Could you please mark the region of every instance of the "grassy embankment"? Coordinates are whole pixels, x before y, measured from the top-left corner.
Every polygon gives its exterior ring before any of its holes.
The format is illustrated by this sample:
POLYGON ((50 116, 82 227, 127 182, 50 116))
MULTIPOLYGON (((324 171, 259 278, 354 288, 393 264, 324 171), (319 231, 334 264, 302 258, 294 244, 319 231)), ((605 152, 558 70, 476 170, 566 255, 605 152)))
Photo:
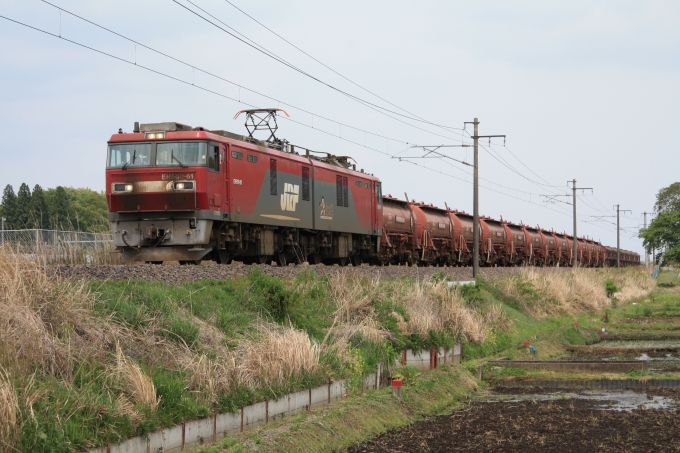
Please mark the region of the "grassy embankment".
MULTIPOLYGON (((617 287, 620 300, 639 297, 652 288, 642 273, 635 271, 583 270, 578 273, 525 270, 518 276, 452 291, 439 277, 426 282, 372 279, 349 273, 329 278, 302 272, 292 282, 268 277, 254 269, 248 278, 229 281, 206 281, 173 286, 138 281, 93 283, 57 282, 46 277, 37 265, 12 255, 1 255, 0 266, 0 418, 6 421, 0 428, 0 451, 62 452, 83 450, 210 414, 234 410, 239 407, 339 378, 349 379, 350 387, 360 388, 362 376, 373 371, 377 363, 395 361, 401 348, 426 348, 464 341, 471 369, 475 359, 510 352, 521 353, 521 340, 534 335, 546 340, 545 347, 539 347, 539 357, 555 353, 562 343, 584 343, 592 339, 595 322, 576 333, 568 328, 579 313, 598 313, 610 307, 613 299, 606 294, 606 281, 617 287)), ((354 398, 322 410, 325 422, 312 422, 316 414, 303 414, 281 423, 280 437, 321 444, 338 449, 455 404, 475 388, 465 367, 445 368, 404 389, 409 401, 397 404, 385 392, 354 398)), ((287 451, 305 451, 304 444, 295 440, 287 451)))

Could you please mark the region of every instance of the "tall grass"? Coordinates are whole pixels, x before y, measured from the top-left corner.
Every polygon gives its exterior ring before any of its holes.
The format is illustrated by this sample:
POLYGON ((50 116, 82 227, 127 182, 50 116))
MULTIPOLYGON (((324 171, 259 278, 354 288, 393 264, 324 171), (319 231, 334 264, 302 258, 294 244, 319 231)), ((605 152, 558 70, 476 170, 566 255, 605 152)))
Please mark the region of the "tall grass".
POLYGON ((0 451, 4 452, 12 451, 16 445, 19 436, 20 424, 20 410, 17 395, 12 380, 5 369, 0 366, 0 451))
POLYGON ((337 306, 333 329, 338 339, 346 341, 354 335, 359 334, 373 341, 379 341, 384 338, 393 338, 395 334, 425 338, 435 335, 480 342, 483 341, 487 327, 483 314, 469 307, 458 290, 450 288, 447 283, 440 280, 431 280, 420 282, 414 282, 406 280, 386 280, 382 281, 378 278, 368 278, 357 273, 337 273, 328 280, 329 293, 337 306))
POLYGON ((505 294, 515 298, 526 313, 537 319, 553 316, 606 309, 618 301, 625 302, 647 295, 654 289, 654 282, 643 268, 629 268, 621 270, 608 268, 602 269, 578 269, 568 272, 545 268, 523 267, 517 275, 508 278, 496 280, 493 284, 505 294), (617 291, 608 298, 606 281, 612 282, 617 291))

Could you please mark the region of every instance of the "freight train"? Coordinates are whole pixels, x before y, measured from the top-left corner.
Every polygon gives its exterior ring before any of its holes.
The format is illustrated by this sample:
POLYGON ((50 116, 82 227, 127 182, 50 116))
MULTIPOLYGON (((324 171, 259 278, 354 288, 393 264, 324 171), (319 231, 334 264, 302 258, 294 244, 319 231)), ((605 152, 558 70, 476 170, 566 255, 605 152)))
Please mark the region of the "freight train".
MULTIPOLYGON (((380 179, 357 168, 351 157, 320 153, 297 147, 275 137, 276 128, 268 125, 278 112, 269 109, 246 111, 249 136, 172 122, 135 125, 132 133, 120 131, 108 140, 106 190, 114 241, 125 262, 161 263, 165 261, 177 261, 181 264, 198 264, 204 259, 226 264, 236 260, 248 264, 276 262, 280 267, 292 263, 372 265, 466 266, 472 263, 473 237, 473 217, 463 212, 383 195, 380 179), (272 134, 267 141, 255 139, 252 132, 264 123, 272 134)), ((573 236, 480 216, 480 264, 486 266, 569 266, 573 261, 573 236)), ((586 238, 577 238, 578 265, 596 267, 616 265, 617 250, 586 238)), ((639 265, 639 254, 621 250, 621 265, 639 265)))

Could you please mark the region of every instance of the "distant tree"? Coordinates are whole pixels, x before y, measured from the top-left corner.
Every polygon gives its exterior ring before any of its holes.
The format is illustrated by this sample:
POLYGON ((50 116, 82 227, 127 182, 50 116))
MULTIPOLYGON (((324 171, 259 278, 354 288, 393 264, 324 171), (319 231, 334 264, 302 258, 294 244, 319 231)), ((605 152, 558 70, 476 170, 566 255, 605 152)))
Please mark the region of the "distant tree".
POLYGON ((31 194, 28 184, 22 183, 17 194, 15 217, 15 227, 24 229, 32 227, 31 218, 31 194))
POLYGON ((6 218, 5 227, 7 229, 14 228, 15 215, 16 209, 16 196, 12 187, 9 183, 5 188, 3 192, 2 203, 2 209, 1 213, 2 217, 6 218))
POLYGON ((643 245, 646 250, 654 249, 664 251, 664 257, 667 262, 680 262, 680 210, 673 211, 668 211, 658 215, 651 223, 649 227, 640 231, 639 237, 643 239, 643 245))
POLYGON ((110 232, 110 224, 108 218, 108 207, 105 192, 98 192, 85 188, 65 188, 72 203, 73 216, 75 216, 75 225, 80 231, 103 232, 110 232))
POLYGON ((673 262, 680 262, 680 182, 676 182, 660 190, 657 195, 657 199, 655 205, 656 216, 648 227, 640 231, 638 236, 643 239, 643 245, 646 251, 654 249, 662 251, 666 261, 673 262))
POLYGON ((659 214, 671 211, 680 211, 680 182, 676 182, 660 190, 657 195, 657 200, 654 209, 659 214))
POLYGON ((40 185, 36 184, 34 187, 31 197, 30 211, 32 224, 39 228, 45 228, 49 223, 49 212, 43 189, 40 185))
POLYGON ((50 222, 53 229, 73 229, 72 220, 72 210, 71 201, 64 187, 58 185, 52 192, 49 200, 50 222))

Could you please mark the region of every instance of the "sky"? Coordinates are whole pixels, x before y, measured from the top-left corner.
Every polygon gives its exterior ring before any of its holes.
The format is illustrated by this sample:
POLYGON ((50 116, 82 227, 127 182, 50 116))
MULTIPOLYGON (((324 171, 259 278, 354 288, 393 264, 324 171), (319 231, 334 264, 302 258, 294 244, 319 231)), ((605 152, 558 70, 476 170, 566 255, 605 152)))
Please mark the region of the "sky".
POLYGON ((278 135, 299 147, 353 157, 359 167, 383 180, 383 193, 472 212, 472 168, 456 161, 473 162, 472 147, 449 147, 471 143, 472 125, 463 124, 479 118, 479 135, 507 135, 479 142, 480 214, 572 233, 571 179, 592 190, 578 191, 578 234, 616 246, 616 204, 628 211, 621 214, 621 247, 643 253, 637 230, 643 223, 642 213, 652 211, 657 191, 679 179, 680 157, 674 128, 680 119, 680 2, 622 1, 567 2, 511 1, 346 1, 142 0, 49 0, 1 0, 0 5, 0 117, 0 184, 52 187, 59 185, 104 190, 106 142, 120 128, 131 132, 134 122, 149 123, 170 121, 245 134, 243 118, 232 120, 237 110, 280 106, 292 116, 279 121, 278 135), (422 159, 422 146, 447 145, 439 150, 447 159, 422 159), (125 38, 82 20, 87 19, 125 38), (544 195, 560 195, 551 202, 544 195), (7 18, 44 31, 27 28, 7 18))

